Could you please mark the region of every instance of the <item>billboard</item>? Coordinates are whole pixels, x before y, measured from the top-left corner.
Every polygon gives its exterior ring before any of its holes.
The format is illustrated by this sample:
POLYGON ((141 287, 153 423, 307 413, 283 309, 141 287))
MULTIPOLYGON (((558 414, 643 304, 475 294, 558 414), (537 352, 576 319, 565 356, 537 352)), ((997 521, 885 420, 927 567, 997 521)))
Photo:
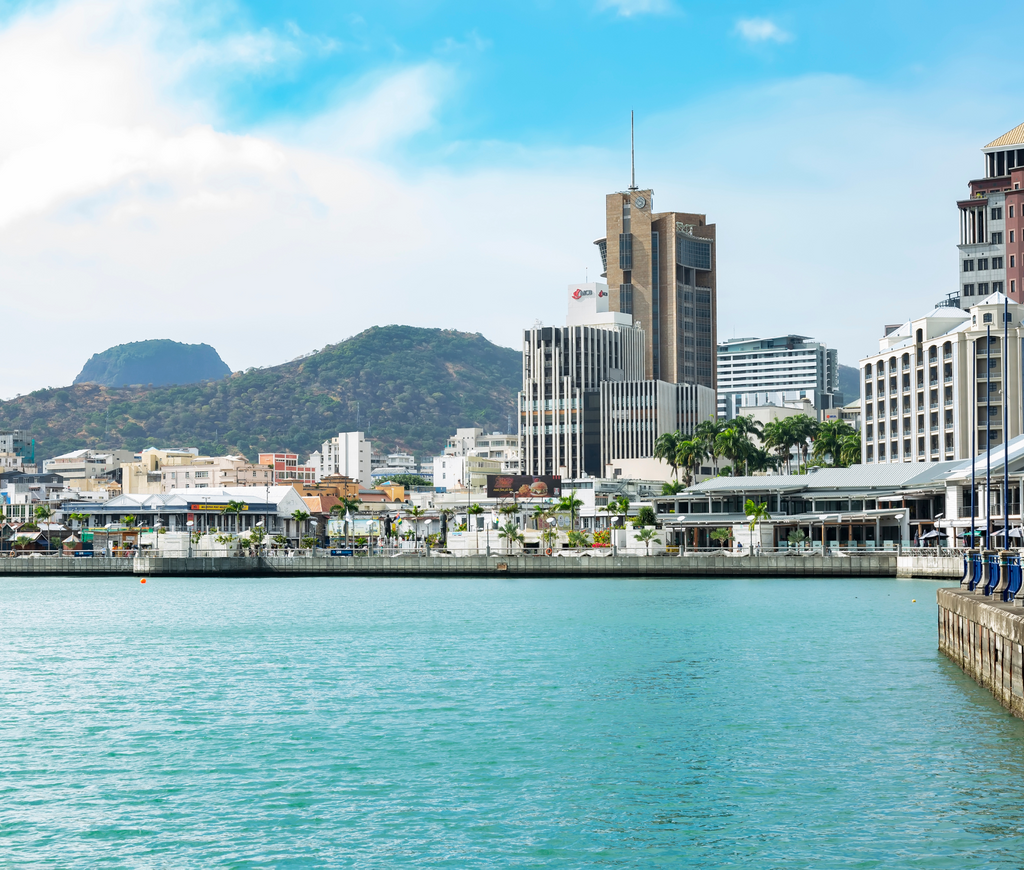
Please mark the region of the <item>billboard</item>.
POLYGON ((561 491, 561 476, 505 475, 487 475, 487 498, 505 498, 530 499, 554 497, 559 499, 561 491))

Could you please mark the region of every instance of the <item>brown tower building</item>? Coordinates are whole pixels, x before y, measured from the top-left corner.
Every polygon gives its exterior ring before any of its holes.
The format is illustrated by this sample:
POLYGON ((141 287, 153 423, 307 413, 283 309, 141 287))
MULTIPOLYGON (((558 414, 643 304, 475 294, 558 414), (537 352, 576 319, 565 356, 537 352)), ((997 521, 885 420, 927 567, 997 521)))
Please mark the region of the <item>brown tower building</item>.
POLYGON ((606 238, 595 241, 600 248, 609 290, 611 310, 631 315, 643 328, 646 339, 646 378, 674 383, 698 384, 717 390, 716 341, 717 290, 716 279, 715 224, 707 224, 704 214, 653 211, 653 191, 633 189, 606 196, 606 238))

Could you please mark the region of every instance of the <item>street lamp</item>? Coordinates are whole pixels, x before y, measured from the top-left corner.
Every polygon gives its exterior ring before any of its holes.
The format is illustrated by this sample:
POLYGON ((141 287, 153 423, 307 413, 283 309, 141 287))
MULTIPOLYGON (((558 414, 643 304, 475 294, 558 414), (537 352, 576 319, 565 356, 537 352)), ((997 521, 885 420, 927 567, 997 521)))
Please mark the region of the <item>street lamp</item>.
POLYGON ((429 541, 430 527, 433 521, 431 517, 424 520, 424 525, 426 526, 425 539, 425 553, 429 556, 429 541))
POLYGON ((188 520, 186 523, 187 532, 188 536, 188 557, 191 558, 192 554, 192 536, 194 524, 194 521, 188 520))

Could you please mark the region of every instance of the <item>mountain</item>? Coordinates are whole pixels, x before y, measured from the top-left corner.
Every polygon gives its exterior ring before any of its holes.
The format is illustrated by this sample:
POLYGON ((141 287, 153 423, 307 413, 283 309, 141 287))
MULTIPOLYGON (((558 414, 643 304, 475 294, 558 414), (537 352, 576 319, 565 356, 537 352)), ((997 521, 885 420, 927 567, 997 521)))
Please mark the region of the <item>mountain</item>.
POLYGON ((859 399, 860 395, 860 368, 839 364, 838 368, 839 372, 839 388, 844 396, 844 404, 848 404, 853 401, 859 399))
POLYGON ((213 347, 206 344, 191 345, 168 340, 149 340, 119 345, 90 357, 73 384, 92 383, 112 387, 140 384, 155 386, 193 383, 218 379, 230 374, 230 370, 213 347))
POLYGON ((82 383, 59 389, 44 389, 0 404, 0 428, 24 428, 37 442, 37 456, 48 457, 78 448, 141 449, 150 446, 195 446, 205 453, 239 452, 254 459, 259 452, 290 450, 304 456, 341 431, 363 430, 383 451, 405 450, 421 456, 439 453, 456 427, 479 426, 492 431, 505 431, 510 414, 515 425, 516 395, 521 385, 521 353, 494 345, 479 335, 403 326, 374 327, 354 337, 283 365, 233 374, 216 381, 164 387, 137 386, 116 388, 82 383))

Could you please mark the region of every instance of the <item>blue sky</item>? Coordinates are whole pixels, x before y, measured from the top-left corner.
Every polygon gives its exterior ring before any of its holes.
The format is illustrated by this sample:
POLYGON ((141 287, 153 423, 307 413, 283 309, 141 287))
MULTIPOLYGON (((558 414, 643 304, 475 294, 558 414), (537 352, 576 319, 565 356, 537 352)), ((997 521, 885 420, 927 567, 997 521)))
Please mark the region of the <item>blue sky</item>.
POLYGON ((696 3, 679 0, 582 0, 503 4, 412 2, 203 4, 160 0, 69 0, 0 6, 0 276, 9 323, 38 317, 39 307, 69 312, 46 326, 54 352, 39 354, 39 332, 9 329, 0 397, 71 381, 89 355, 117 343, 151 337, 211 343, 234 369, 278 363, 381 323, 400 322, 475 331, 513 347, 523 326, 564 319, 566 284, 599 270, 592 239, 602 234, 603 195, 628 184, 629 110, 637 112, 637 183, 655 188, 658 208, 703 212, 719 225, 719 336, 801 332, 835 345, 848 365, 874 349, 883 325, 918 315, 956 286, 956 200, 981 170, 980 146, 1024 120, 1012 6, 941 3, 696 3))

